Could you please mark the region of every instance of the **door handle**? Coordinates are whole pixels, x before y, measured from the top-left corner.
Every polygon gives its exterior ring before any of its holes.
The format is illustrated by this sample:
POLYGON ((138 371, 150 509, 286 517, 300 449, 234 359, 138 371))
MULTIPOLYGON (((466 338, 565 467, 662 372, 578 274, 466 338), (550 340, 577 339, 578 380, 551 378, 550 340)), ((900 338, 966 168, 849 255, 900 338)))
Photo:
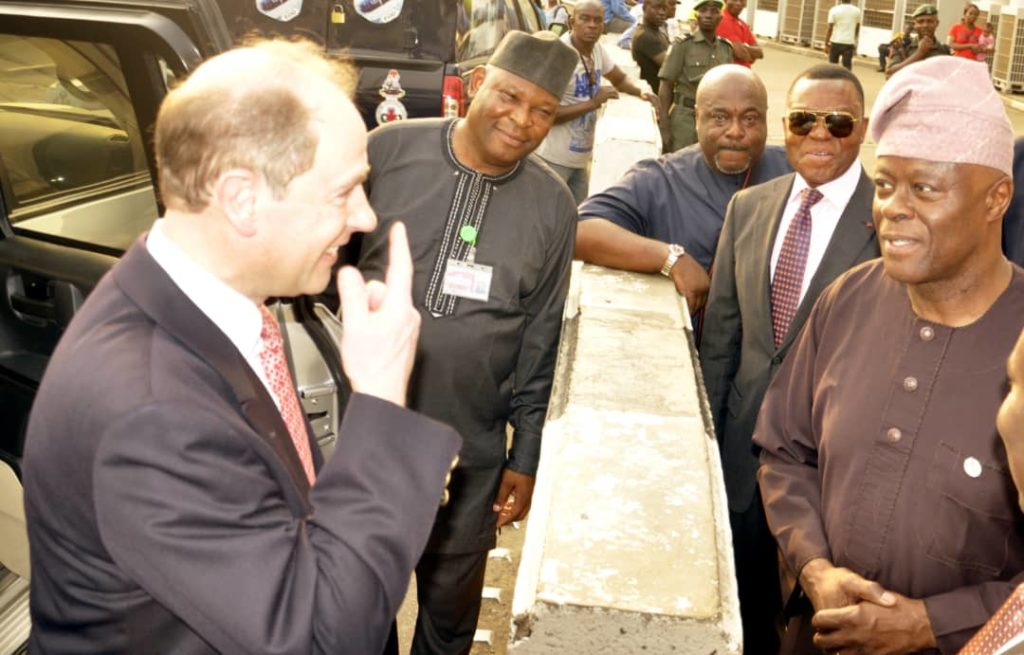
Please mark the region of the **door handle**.
POLYGON ((54 304, 51 300, 41 300, 29 298, 20 292, 15 292, 10 295, 10 300, 12 308, 18 313, 46 321, 55 321, 56 317, 56 312, 54 304))
POLYGON ((80 307, 84 301, 84 294, 74 285, 69 282, 57 280, 53 280, 46 284, 47 291, 44 298, 38 298, 30 297, 18 289, 12 290, 9 295, 11 306, 15 312, 29 318, 54 323, 62 329, 67 327, 75 313, 80 307))

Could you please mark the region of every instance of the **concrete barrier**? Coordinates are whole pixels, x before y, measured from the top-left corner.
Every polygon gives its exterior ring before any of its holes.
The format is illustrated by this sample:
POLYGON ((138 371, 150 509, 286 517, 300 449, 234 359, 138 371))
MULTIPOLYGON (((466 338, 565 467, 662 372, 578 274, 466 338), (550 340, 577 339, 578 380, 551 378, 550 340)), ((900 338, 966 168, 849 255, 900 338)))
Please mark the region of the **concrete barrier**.
POLYGON ((565 318, 554 391, 544 435, 541 465, 513 600, 510 652, 525 654, 602 653, 740 653, 741 636, 725 496, 720 464, 701 387, 696 382, 693 337, 685 304, 666 278, 607 270, 577 263, 565 318))
MULTIPOLYGON (((509 652, 525 655, 562 655, 566 653, 719 653, 740 653, 742 641, 726 501, 719 458, 704 395, 687 307, 667 278, 611 270, 575 262, 564 320, 552 399, 544 433, 541 462, 513 600, 509 652)), ((598 190, 618 179, 637 158, 657 155, 661 144, 647 104, 631 97, 609 102, 598 124, 591 189, 598 190)))

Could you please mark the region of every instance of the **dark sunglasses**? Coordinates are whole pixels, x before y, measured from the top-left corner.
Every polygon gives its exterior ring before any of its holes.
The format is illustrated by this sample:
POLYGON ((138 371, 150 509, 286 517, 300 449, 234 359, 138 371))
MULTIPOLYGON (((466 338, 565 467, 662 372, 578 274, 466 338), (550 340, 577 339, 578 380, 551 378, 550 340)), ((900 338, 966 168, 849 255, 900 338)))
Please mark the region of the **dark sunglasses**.
POLYGON ((857 122, 861 121, 850 113, 835 111, 823 111, 819 112, 802 110, 789 111, 786 117, 788 129, 793 134, 799 136, 806 136, 813 130, 820 118, 824 119, 824 125, 832 136, 838 138, 845 138, 851 135, 857 122))

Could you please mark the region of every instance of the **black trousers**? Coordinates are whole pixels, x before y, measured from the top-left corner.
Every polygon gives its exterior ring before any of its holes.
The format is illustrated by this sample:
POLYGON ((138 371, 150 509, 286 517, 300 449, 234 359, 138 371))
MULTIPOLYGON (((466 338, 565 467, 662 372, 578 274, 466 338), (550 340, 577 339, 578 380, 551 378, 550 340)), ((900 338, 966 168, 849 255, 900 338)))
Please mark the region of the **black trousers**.
POLYGON ((852 70, 852 57, 854 53, 855 46, 852 44, 845 44, 831 43, 830 46, 828 56, 829 63, 836 64, 842 59, 842 66, 849 70, 852 70))
POLYGON ((478 620, 487 559, 487 551, 477 553, 459 554, 424 553, 416 569, 418 612, 410 655, 464 655, 470 652, 478 620))
POLYGON ((781 622, 782 603, 776 543, 768 527, 759 488, 749 507, 743 512, 730 512, 740 608, 744 637, 743 655, 776 655, 779 651, 779 626, 781 622))
POLYGON ((890 53, 891 48, 891 44, 885 43, 878 46, 879 58, 879 67, 883 72, 886 68, 886 63, 890 53))

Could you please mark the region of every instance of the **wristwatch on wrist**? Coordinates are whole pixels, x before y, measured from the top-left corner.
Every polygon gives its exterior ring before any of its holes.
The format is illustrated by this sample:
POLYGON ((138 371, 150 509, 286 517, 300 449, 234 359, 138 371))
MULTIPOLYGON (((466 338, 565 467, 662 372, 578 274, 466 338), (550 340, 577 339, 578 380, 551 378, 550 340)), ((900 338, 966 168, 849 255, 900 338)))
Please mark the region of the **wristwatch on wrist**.
POLYGON ((660 273, 665 276, 670 276, 670 272, 673 267, 679 258, 685 254, 685 250, 681 245, 675 244, 668 244, 668 255, 661 268, 660 273))

